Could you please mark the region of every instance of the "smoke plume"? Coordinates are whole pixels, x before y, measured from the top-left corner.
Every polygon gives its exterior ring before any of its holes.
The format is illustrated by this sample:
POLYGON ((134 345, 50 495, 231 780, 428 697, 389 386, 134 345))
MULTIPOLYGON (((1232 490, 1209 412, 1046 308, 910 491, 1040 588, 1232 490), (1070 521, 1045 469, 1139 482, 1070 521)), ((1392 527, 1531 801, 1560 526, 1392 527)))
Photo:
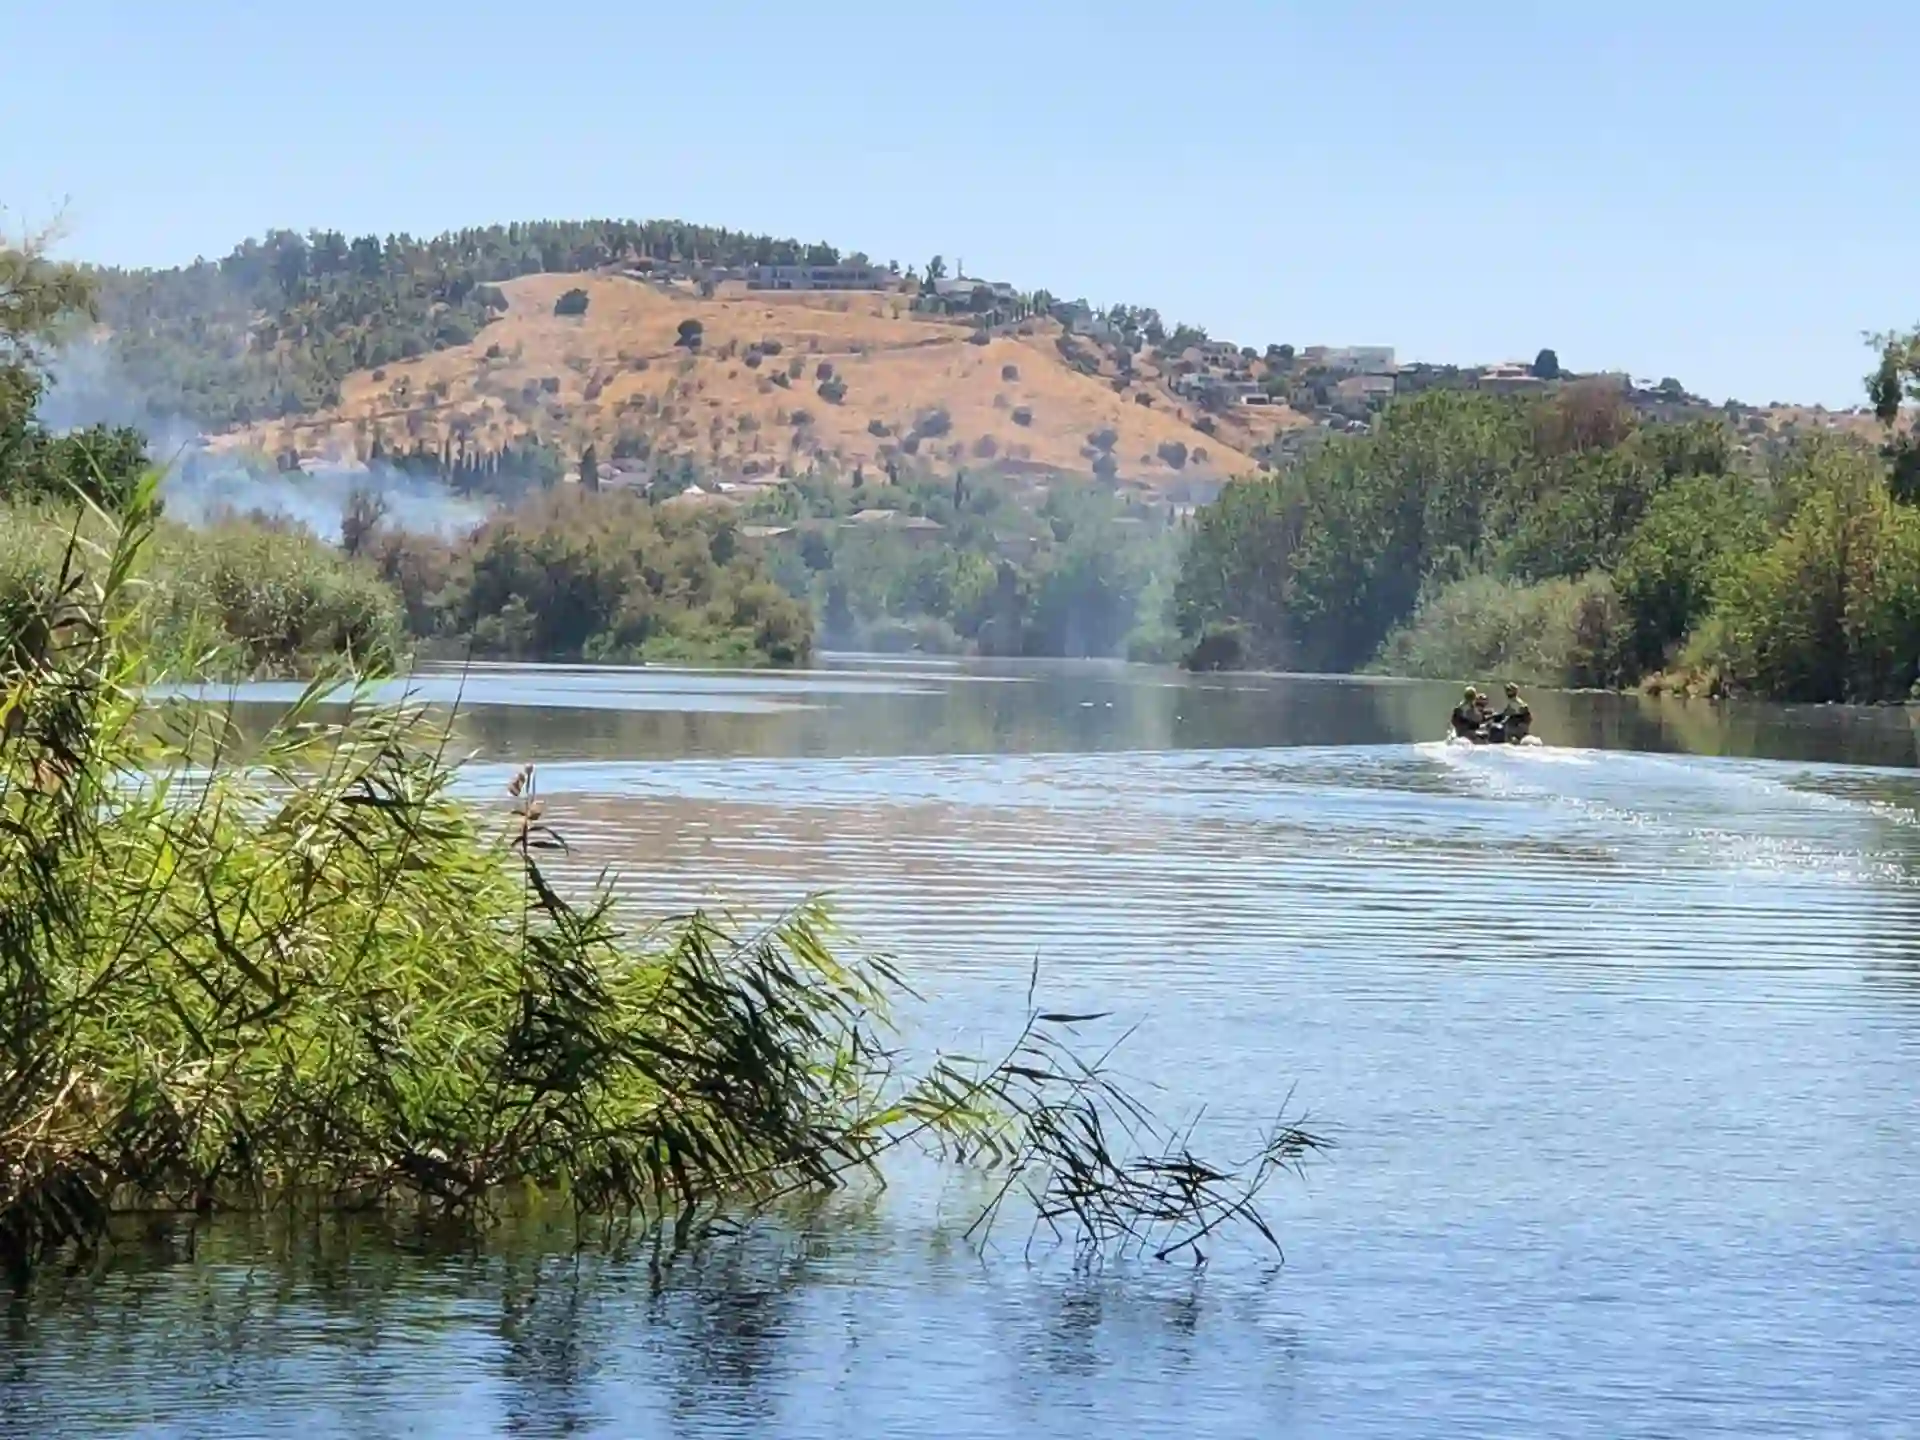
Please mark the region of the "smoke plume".
POLYGON ((163 469, 161 496, 167 517, 201 526, 227 517, 259 514, 300 524, 330 544, 340 541, 342 518, 355 491, 368 491, 383 501, 387 526, 416 533, 456 534, 479 526, 491 511, 491 505, 456 494, 435 479, 413 474, 383 462, 370 465, 348 454, 303 461, 298 471, 284 472, 256 457, 210 450, 202 427, 188 416, 154 414, 140 390, 104 343, 85 341, 65 347, 49 367, 50 382, 36 410, 42 422, 57 433, 98 424, 135 427, 147 437, 153 461, 163 469))

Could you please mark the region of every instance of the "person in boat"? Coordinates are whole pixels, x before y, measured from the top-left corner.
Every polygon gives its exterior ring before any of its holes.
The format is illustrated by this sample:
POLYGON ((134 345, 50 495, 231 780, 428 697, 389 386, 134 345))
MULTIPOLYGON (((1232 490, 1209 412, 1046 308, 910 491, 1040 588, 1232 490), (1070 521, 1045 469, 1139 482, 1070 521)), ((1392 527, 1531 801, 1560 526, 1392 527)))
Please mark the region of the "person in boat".
POLYGON ((1519 692, 1516 683, 1508 682, 1505 686, 1506 703, 1498 718, 1500 722, 1504 740, 1509 743, 1517 743, 1527 737, 1530 731, 1532 717, 1530 708, 1519 692))
POLYGON ((1474 686, 1469 685, 1465 689, 1463 700, 1452 712, 1450 718, 1455 736, 1473 740, 1478 734, 1486 721, 1481 707, 1486 703, 1474 686))

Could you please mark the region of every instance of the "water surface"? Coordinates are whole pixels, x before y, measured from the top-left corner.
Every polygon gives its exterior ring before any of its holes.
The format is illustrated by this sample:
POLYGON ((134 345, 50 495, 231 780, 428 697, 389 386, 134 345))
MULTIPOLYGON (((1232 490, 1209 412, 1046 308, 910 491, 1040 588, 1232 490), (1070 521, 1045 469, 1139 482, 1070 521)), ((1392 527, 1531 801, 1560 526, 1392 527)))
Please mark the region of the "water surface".
POLYGON ((102 1278, 52 1279, 10 1309, 0 1400, 14 1433, 837 1436, 1910 1434, 1920 1401, 1920 772, 1906 712, 1663 705, 1605 696, 1533 696, 1548 751, 1455 751, 1433 743, 1451 697, 1446 687, 1275 677, 1197 677, 1097 666, 844 662, 800 675, 479 668, 430 680, 478 757, 466 782, 484 797, 529 759, 582 882, 607 865, 633 907, 654 914, 716 899, 761 906, 828 889, 864 940, 899 955, 926 999, 911 1040, 982 1045, 1017 1026, 1036 954, 1045 1002, 1138 1024, 1124 1063, 1172 1113, 1207 1105, 1207 1135, 1243 1145, 1290 1099, 1338 1137, 1339 1150, 1272 1198, 1287 1263, 1229 1247, 1204 1271, 1145 1264, 1087 1272, 1007 1246, 982 1258, 955 1239, 974 1198, 964 1181, 912 1169, 883 1197, 856 1197, 653 1275, 642 1256, 568 1253, 568 1235, 520 1228, 479 1256, 341 1226, 289 1237, 237 1224, 132 1250, 102 1278))

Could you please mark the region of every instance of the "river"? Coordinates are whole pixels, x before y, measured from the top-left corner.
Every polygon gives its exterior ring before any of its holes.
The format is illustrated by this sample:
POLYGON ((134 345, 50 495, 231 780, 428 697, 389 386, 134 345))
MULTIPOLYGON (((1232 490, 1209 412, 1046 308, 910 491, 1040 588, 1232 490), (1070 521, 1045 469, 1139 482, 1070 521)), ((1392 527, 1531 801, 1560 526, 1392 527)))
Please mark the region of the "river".
POLYGON ((845 659, 797 676, 488 667, 418 682, 459 708, 473 794, 497 795, 517 763, 532 760, 575 881, 611 867, 623 896, 649 914, 718 899, 753 907, 825 889, 863 942, 898 955, 924 999, 912 1039, 984 1047, 1017 1026, 1036 955, 1043 1001, 1137 1026, 1119 1058, 1168 1114, 1205 1108, 1205 1133, 1231 1149, 1289 1104, 1338 1146, 1269 1194, 1286 1261, 1228 1244, 1205 1269, 1140 1262, 1088 1268, 1011 1243, 980 1256, 957 1240, 975 1195, 966 1179, 910 1167, 892 1188, 732 1240, 666 1271, 525 1227, 472 1254, 344 1223, 294 1235, 234 1223, 128 1246, 103 1275, 48 1277, 8 1306, 0 1410, 10 1434, 933 1436, 1912 1435, 1920 1401, 1920 754, 1907 712, 1663 704, 1609 696, 1532 696, 1545 750, 1460 751, 1433 744, 1454 694, 1448 687, 1314 678, 1202 677, 1101 665, 982 665, 845 659))

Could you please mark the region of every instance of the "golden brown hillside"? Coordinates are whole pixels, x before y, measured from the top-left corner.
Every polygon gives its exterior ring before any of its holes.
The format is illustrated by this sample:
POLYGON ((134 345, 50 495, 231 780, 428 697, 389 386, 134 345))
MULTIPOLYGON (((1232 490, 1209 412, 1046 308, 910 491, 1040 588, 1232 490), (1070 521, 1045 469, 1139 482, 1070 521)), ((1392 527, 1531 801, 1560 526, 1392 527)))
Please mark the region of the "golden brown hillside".
POLYGON ((1158 488, 1252 469, 1252 449, 1302 418, 1282 407, 1216 419, 1211 437, 1194 426, 1203 417, 1164 388, 1148 365, 1121 392, 1111 359, 1097 378, 1075 369, 1059 352, 1060 326, 1040 319, 976 345, 967 326, 913 314, 903 294, 722 291, 710 299, 619 274, 538 274, 507 283, 508 310, 471 344, 346 378, 340 405, 317 415, 247 427, 216 442, 302 455, 368 455, 377 437, 387 452, 449 442, 488 452, 533 436, 576 455, 591 442, 603 464, 638 455, 690 455, 700 464, 740 476, 797 473, 816 461, 875 469, 909 445, 920 463, 949 468, 1090 473, 1089 436, 1110 428, 1121 484, 1158 488), (555 316, 554 301, 576 286, 589 296, 584 316, 555 316), (697 354, 677 344, 683 321, 703 327, 697 354), (947 428, 923 426, 923 417, 944 409, 947 428), (930 433, 910 443, 917 424, 930 433))

